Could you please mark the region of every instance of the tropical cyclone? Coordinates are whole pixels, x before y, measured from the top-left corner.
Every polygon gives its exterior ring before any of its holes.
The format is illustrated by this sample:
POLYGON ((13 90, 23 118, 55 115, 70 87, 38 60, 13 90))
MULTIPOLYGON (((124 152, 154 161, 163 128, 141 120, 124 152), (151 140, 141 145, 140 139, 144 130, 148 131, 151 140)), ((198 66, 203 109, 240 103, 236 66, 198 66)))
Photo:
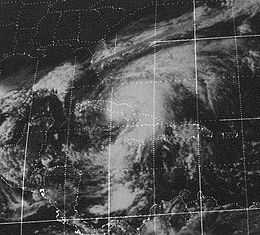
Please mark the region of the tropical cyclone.
MULTIPOLYGON (((194 123, 196 119, 196 84, 195 69, 198 70, 199 113, 200 119, 205 121, 204 128, 212 129, 212 124, 206 120, 216 120, 227 117, 231 112, 235 117, 240 117, 239 94, 237 80, 237 63, 244 69, 239 71, 242 88, 241 89, 244 105, 248 102, 246 95, 252 88, 247 85, 248 79, 253 83, 258 83, 253 76, 259 65, 257 39, 238 39, 236 43, 234 37, 214 40, 202 40, 197 43, 197 68, 195 68, 194 40, 187 40, 182 43, 173 39, 180 37, 180 30, 182 38, 188 38, 193 29, 193 18, 188 13, 183 16, 158 23, 156 36, 149 28, 136 36, 132 36, 136 22, 122 32, 129 32, 121 36, 119 31, 117 39, 107 43, 106 47, 97 51, 93 57, 91 67, 97 72, 101 72, 101 81, 98 99, 105 100, 102 107, 105 111, 107 121, 114 121, 116 125, 123 125, 123 130, 110 147, 112 162, 112 173, 114 167, 121 175, 115 174, 115 180, 121 179, 123 169, 129 169, 129 164, 138 161, 153 167, 144 161, 152 161, 151 156, 142 161, 146 154, 145 144, 151 145, 153 134, 153 117, 155 121, 155 138, 165 133, 167 129, 174 130, 173 126, 186 124, 190 132, 184 137, 192 141, 191 146, 196 146, 196 127, 194 123), (238 46, 238 59, 235 54, 236 46, 238 46), (156 64, 154 60, 154 49, 155 51, 156 64), (181 30, 179 22, 183 22, 181 30), (244 76, 248 77, 246 82, 244 76), (156 97, 154 102, 152 96, 156 97)), ((211 27, 222 22, 224 17, 226 22, 232 20, 231 7, 214 15, 214 22, 211 18, 211 12, 207 12, 205 7, 197 8, 197 34, 205 37, 211 33, 211 27)), ((247 4, 237 1, 233 8, 233 16, 235 17, 241 14, 245 16, 252 7, 253 2, 247 4)), ((205 149, 209 148, 211 153, 203 152, 202 156, 206 158, 215 158, 214 143, 206 142, 205 149)), ((243 111, 245 116, 252 116, 250 108, 246 104, 243 111)), ((240 22, 239 18, 237 28, 241 27, 247 20, 240 22)), ((180 136, 182 130, 177 130, 175 135, 180 136)), ((129 206, 129 202, 125 200, 125 209, 129 206)), ((158 143, 158 153, 161 145, 158 143)), ((97 96, 94 90, 93 97, 97 96)), ((218 128, 227 128, 223 125, 218 128)), ((193 155, 197 149, 193 149, 193 155)))

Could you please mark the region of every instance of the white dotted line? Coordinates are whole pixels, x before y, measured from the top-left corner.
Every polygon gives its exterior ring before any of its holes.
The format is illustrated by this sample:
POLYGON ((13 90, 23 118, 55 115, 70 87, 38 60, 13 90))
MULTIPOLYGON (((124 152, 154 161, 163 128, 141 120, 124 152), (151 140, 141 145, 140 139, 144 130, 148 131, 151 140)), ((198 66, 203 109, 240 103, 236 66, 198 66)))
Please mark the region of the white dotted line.
POLYGON ((15 24, 15 22, 11 22, 11 23, 4 24, 0 24, 0 28, 4 28, 12 26, 16 25, 15 24))
MULTIPOLYGON (((128 15, 124 17, 119 21, 113 25, 111 23, 108 27, 108 24, 105 24, 107 29, 107 33, 103 34, 106 39, 106 35, 110 33, 111 33, 111 29, 118 26, 130 16, 131 16, 137 13, 141 14, 141 12, 139 13, 140 10, 143 10, 153 6, 153 4, 151 4, 137 9, 126 14, 128 15)), ((104 9, 123 10, 122 8, 116 8, 113 6, 104 6, 102 7, 93 8, 87 9, 73 9, 54 11, 50 12, 51 14, 55 13, 59 14, 61 11, 65 13, 68 12, 87 12, 96 11, 104 9)), ((36 26, 37 30, 36 31, 36 36, 39 31, 40 24, 42 20, 48 16, 49 15, 44 15, 39 21, 36 26)), ((89 43, 94 44, 98 42, 100 40, 94 40, 90 41, 86 40, 80 40, 79 42, 84 44, 85 43, 89 43)), ((166 4, 158 4, 158 6, 163 6, 167 7, 168 6, 173 6, 177 4, 172 4, 168 3, 166 4)), ((102 17, 103 22, 106 22, 103 16, 100 13, 100 17, 102 17)), ((74 39, 71 39, 71 41, 78 41, 78 38, 74 39)), ((64 42, 67 40, 61 40, 64 42)), ((59 45, 60 42, 59 41, 57 45, 59 45)), ((48 45, 52 45, 54 44, 50 44, 48 45)))
POLYGON ((32 2, 28 3, 30 2, 26 3, 23 3, 24 6, 34 6, 43 5, 47 5, 50 3, 47 1, 43 2, 39 1, 41 2, 32 2))
POLYGON ((78 15, 78 27, 77 36, 77 40, 80 41, 81 31, 81 12, 79 12, 78 15))
POLYGON ((56 39, 57 34, 57 30, 62 18, 63 14, 63 12, 60 12, 57 20, 55 26, 52 36, 52 44, 54 44, 54 42, 56 39))
POLYGON ((16 53, 16 51, 18 43, 17 36, 18 38, 18 32, 20 25, 20 20, 22 13, 22 8, 19 4, 19 8, 15 22, 15 27, 14 42, 14 47, 12 51, 14 52, 12 53, 16 53))
POLYGON ((3 6, 7 5, 11 5, 19 3, 21 3, 21 1, 4 1, 2 0, 0 5, 4 5, 3 6))
MULTIPOLYGON (((246 208, 248 208, 249 204, 248 199, 248 194, 247 175, 246 157, 245 148, 244 130, 243 115, 242 98, 240 80, 240 70, 238 52, 237 38, 235 36, 234 40, 235 46, 235 52, 236 64, 237 70, 236 68, 237 81, 239 96, 240 115, 241 123, 240 121, 241 131, 242 150, 243 160, 244 174, 245 198, 246 208)), ((232 10, 234 33, 236 36, 236 24, 234 16, 234 7, 232 4, 232 10)), ((249 235, 250 233, 249 218, 249 214, 248 210, 246 211, 247 219, 247 234, 249 235)))

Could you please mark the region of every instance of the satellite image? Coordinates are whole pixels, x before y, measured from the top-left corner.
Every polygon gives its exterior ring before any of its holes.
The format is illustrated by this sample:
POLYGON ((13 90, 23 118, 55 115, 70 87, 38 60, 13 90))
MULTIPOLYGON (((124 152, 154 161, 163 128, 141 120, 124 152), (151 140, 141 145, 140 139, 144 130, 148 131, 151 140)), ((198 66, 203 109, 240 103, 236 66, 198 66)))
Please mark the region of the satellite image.
POLYGON ((0 235, 260 235, 260 0, 1 0, 0 5, 0 235))

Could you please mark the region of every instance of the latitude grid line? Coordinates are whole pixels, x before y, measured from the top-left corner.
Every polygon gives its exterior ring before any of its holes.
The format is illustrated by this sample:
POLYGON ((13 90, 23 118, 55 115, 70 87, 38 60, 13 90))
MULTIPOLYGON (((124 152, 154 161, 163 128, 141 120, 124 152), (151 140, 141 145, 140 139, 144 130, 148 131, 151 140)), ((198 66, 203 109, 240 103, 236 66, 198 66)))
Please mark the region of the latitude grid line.
POLYGON ((260 34, 242 34, 244 35, 239 35, 221 36, 204 37, 188 38, 178 39, 160 40, 154 40, 153 43, 171 43, 184 42, 201 41, 217 40, 232 39, 244 39, 255 38, 259 38, 260 36, 260 34))
MULTIPOLYGON (((200 214, 201 210, 196 211, 184 212, 163 213, 153 214, 135 215, 129 216, 131 215, 125 216, 113 216, 107 217, 109 216, 103 217, 94 217, 80 218, 66 219, 66 222, 73 221, 88 221, 103 220, 107 220, 109 219, 107 218, 120 220, 121 219, 135 218, 156 217, 161 217, 179 215, 183 215, 200 214)), ((240 212, 244 212, 248 211, 253 212, 260 212, 260 207, 258 208, 250 208, 232 209, 207 210, 203 210, 203 213, 209 214, 214 213, 225 213, 240 212)), ((63 222, 63 220, 55 219, 51 220, 47 220, 23 221, 22 224, 29 224, 42 223, 59 222, 63 222)), ((12 225, 21 224, 21 222, 19 221, 15 221, 13 222, 1 222, 0 225, 12 225)))
MULTIPOLYGON (((47 44, 43 46, 41 46, 39 42, 35 41, 34 42, 35 44, 39 44, 39 48, 44 49, 50 48, 54 47, 65 46, 73 47, 72 43, 76 44, 81 45, 82 48, 87 48, 89 49, 90 48, 84 45, 88 44, 92 44, 96 42, 92 42, 84 40, 78 40, 78 38, 70 38, 72 39, 61 40, 57 40, 50 42, 47 44)), ((235 38, 240 39, 259 38, 260 36, 260 35, 255 34, 255 35, 246 34, 248 35, 229 36, 223 37, 201 37, 197 38, 196 41, 203 41, 216 40, 231 39, 235 38)), ((156 43, 158 44, 154 46, 159 46, 158 42, 159 43, 167 43, 190 42, 195 40, 195 39, 190 38, 188 39, 181 39, 163 40, 159 41, 161 40, 156 41, 156 40, 150 43, 152 46, 152 44, 156 43)), ((27 54, 27 56, 32 57, 34 57, 29 54, 27 54)), ((11 53, 9 56, 12 55, 14 55, 14 53, 11 53)), ((8 57, 8 55, 6 56, 7 57, 8 57)))
MULTIPOLYGON (((198 37, 197 36, 196 41, 206 41, 213 40, 232 39, 236 38, 238 39, 242 39, 259 38, 260 34, 245 34, 243 35, 226 36, 206 37, 198 37)), ((44 49, 48 48, 55 47, 63 45, 64 46, 66 45, 65 42, 69 43, 69 42, 73 43, 74 42, 78 43, 79 45, 88 44, 93 44, 93 42, 82 40, 78 40, 78 38, 72 38, 70 39, 53 41, 48 44, 45 46, 38 47, 44 49)), ((196 40, 192 38, 188 38, 186 39, 179 39, 159 40, 155 40, 150 43, 151 46, 159 46, 160 43, 168 43, 189 42, 194 41, 196 40)), ((0 62, 13 55, 26 55, 32 58, 36 58, 37 57, 26 53, 27 52, 22 53, 16 52, 15 53, 11 52, 12 53, 7 54, 0 62)), ((33 42, 36 44, 40 44, 39 42, 35 41, 33 42)), ((89 50, 89 47, 84 47, 83 45, 83 48, 88 48, 89 50)), ((20 31, 23 31, 23 28, 21 28, 20 31)), ((74 47, 71 44, 70 47, 74 47)), ((34 26, 32 29, 35 28, 34 26)))
MULTIPOLYGON (((230 122, 247 121, 259 121, 260 119, 260 117, 255 117, 257 118, 240 118, 216 119, 202 120, 201 122, 205 123, 210 122, 221 122, 225 123, 230 122)), ((126 127, 148 127, 154 125, 150 123, 143 123, 141 124, 130 124, 124 126, 126 127)), ((155 123, 156 127, 158 125, 165 125, 176 124, 173 122, 161 122, 159 121, 155 123)), ((3 146, 0 147, 8 147, 15 146, 15 144, 7 144, 3 146)), ((64 132, 68 130, 66 129, 60 129, 58 133, 64 132)), ((48 134, 56 133, 56 131, 47 131, 48 134)), ((78 131, 83 129, 76 128, 72 130, 74 131, 78 131)), ((46 133, 46 131, 40 130, 39 133, 46 133)), ((193 123, 190 124, 192 125, 196 124, 195 122, 193 123)), ((87 128, 86 130, 88 130, 87 128)))

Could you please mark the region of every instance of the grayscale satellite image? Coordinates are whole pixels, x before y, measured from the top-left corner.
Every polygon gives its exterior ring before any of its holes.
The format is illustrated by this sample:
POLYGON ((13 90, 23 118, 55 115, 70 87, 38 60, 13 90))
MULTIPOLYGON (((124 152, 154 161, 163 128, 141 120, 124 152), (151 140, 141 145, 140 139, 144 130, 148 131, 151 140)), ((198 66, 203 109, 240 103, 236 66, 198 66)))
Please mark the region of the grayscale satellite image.
POLYGON ((260 0, 1 0, 0 5, 0 235, 260 235, 260 0))

